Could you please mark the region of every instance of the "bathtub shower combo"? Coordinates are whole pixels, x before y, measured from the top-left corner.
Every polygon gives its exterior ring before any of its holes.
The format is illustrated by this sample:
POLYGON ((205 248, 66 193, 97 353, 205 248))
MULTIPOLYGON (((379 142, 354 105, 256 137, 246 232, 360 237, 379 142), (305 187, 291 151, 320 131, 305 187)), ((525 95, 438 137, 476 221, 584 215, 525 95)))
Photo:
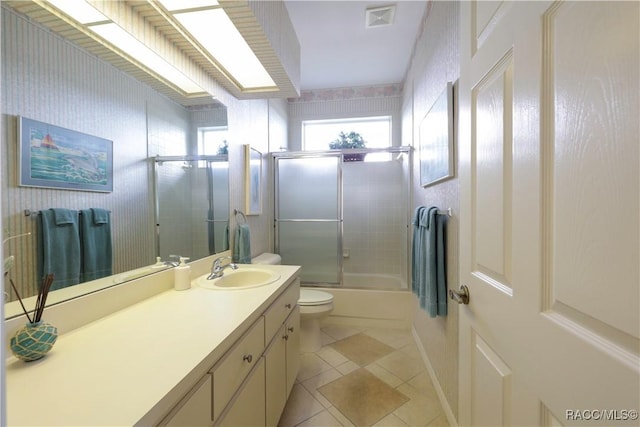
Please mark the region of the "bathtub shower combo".
POLYGON ((386 149, 361 150, 367 153, 364 161, 344 161, 344 150, 334 150, 323 152, 285 152, 273 153, 273 162, 275 182, 275 248, 282 258, 283 264, 302 265, 301 281, 303 286, 335 287, 376 290, 406 290, 409 276, 408 264, 410 221, 409 193, 411 182, 411 147, 390 147, 386 149))

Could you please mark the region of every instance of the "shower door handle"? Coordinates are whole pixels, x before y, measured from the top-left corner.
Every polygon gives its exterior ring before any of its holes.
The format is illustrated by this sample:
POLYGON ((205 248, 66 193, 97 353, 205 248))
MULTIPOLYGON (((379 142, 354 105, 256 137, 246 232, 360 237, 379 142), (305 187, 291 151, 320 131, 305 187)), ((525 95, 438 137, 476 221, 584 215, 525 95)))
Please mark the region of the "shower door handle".
POLYGON ((469 304, 470 297, 468 287, 465 285, 461 285, 460 290, 456 291, 451 289, 449 291, 449 298, 455 301, 459 304, 465 304, 465 305, 469 304))

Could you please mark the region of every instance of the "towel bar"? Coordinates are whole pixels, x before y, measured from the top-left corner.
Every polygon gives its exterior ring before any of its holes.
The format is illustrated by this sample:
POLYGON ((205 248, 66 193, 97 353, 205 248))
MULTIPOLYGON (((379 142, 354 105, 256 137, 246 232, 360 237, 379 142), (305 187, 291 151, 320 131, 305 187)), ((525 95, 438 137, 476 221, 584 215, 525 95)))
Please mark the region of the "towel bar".
POLYGON ((440 210, 437 211, 437 214, 442 215, 447 215, 448 217, 452 217, 452 208, 448 208, 446 211, 440 210))

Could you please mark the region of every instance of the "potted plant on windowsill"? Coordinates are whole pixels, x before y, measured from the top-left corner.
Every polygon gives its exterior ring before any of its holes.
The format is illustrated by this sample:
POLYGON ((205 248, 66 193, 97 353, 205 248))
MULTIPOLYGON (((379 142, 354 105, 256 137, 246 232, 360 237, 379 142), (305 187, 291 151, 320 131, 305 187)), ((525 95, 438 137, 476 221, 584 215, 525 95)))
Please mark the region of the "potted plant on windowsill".
MULTIPOLYGON (((353 149, 366 148, 366 142, 359 133, 352 131, 348 133, 340 132, 340 133, 337 139, 329 143, 330 149, 353 149)), ((367 153, 359 153, 349 154, 343 153, 343 161, 347 162, 354 161, 363 161, 367 153)))

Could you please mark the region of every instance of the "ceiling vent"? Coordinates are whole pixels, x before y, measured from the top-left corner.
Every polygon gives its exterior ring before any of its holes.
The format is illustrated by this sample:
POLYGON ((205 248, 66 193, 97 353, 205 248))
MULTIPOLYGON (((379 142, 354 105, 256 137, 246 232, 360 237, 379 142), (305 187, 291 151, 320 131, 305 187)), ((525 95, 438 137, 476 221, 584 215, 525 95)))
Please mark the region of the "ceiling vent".
POLYGON ((396 7, 395 5, 387 5, 389 6, 375 7, 366 9, 366 28, 371 28, 376 27, 387 26, 392 24, 394 20, 396 7))

